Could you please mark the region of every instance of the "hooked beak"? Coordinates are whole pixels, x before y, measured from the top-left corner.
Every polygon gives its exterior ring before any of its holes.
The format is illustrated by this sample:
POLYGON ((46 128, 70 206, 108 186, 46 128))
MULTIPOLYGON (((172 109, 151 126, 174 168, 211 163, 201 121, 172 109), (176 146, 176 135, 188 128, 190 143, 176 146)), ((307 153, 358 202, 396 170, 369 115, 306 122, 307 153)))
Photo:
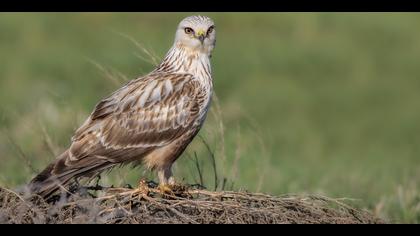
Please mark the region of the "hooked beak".
POLYGON ((197 33, 197 37, 200 41, 202 45, 203 44, 206 34, 207 33, 203 30, 199 30, 197 33))

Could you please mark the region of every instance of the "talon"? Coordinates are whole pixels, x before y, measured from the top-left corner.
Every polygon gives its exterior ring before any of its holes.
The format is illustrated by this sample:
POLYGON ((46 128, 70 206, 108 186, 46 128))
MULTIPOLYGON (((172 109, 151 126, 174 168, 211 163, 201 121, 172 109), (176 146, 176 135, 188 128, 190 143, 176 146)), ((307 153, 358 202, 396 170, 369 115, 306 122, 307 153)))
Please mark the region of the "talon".
POLYGON ((162 195, 174 195, 174 193, 172 189, 172 185, 166 184, 159 184, 158 189, 162 195))

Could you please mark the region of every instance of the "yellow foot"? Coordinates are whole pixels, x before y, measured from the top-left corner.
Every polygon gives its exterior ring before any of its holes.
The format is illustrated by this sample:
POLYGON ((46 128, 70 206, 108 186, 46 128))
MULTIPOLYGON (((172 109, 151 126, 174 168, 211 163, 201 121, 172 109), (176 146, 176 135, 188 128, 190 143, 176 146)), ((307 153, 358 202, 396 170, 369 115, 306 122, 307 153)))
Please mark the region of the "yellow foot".
POLYGON ((174 195, 173 188, 173 186, 168 184, 159 184, 158 189, 162 195, 174 195))
POLYGON ((163 196, 170 197, 176 197, 174 196, 188 198, 192 196, 188 191, 188 187, 187 186, 175 183, 176 184, 159 184, 158 189, 159 193, 163 196))

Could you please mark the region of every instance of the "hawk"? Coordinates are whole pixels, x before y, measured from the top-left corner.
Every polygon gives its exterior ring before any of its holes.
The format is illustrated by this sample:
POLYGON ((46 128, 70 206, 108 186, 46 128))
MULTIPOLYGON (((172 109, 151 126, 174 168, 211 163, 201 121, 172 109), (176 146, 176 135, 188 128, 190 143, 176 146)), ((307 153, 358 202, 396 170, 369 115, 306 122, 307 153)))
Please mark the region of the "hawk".
POLYGON ((191 16, 182 20, 177 27, 174 43, 162 61, 153 71, 146 75, 130 81, 122 87, 98 103, 89 117, 75 133, 71 140, 71 146, 60 155, 29 183, 29 187, 32 192, 46 198, 76 178, 97 176, 102 172, 122 164, 145 165, 148 169, 157 171, 160 186, 169 186, 175 183, 171 169, 173 164, 183 152, 199 131, 203 124, 210 105, 213 87, 212 80, 210 58, 216 42, 216 35, 214 23, 210 18, 203 16, 191 16))

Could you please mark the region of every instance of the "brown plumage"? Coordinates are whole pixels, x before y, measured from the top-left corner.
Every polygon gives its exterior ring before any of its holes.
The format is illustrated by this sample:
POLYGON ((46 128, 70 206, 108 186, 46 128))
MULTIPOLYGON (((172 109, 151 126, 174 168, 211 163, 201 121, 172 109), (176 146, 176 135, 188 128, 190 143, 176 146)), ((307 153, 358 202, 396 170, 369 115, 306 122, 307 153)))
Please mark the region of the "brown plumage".
POLYGON ((48 197, 62 186, 66 186, 73 178, 94 176, 117 165, 130 163, 146 165, 150 169, 157 170, 160 184, 174 184, 171 170, 171 166, 182 153, 198 132, 203 123, 210 104, 212 89, 211 67, 209 59, 215 43, 215 30, 207 30, 215 25, 209 18, 201 16, 193 16, 185 19, 179 24, 174 44, 160 65, 153 71, 147 75, 131 81, 108 97, 99 102, 90 116, 80 128, 73 134, 71 146, 43 171, 32 180, 29 186, 32 191, 44 197, 48 197), (193 34, 188 30, 186 28, 193 29, 193 34))

